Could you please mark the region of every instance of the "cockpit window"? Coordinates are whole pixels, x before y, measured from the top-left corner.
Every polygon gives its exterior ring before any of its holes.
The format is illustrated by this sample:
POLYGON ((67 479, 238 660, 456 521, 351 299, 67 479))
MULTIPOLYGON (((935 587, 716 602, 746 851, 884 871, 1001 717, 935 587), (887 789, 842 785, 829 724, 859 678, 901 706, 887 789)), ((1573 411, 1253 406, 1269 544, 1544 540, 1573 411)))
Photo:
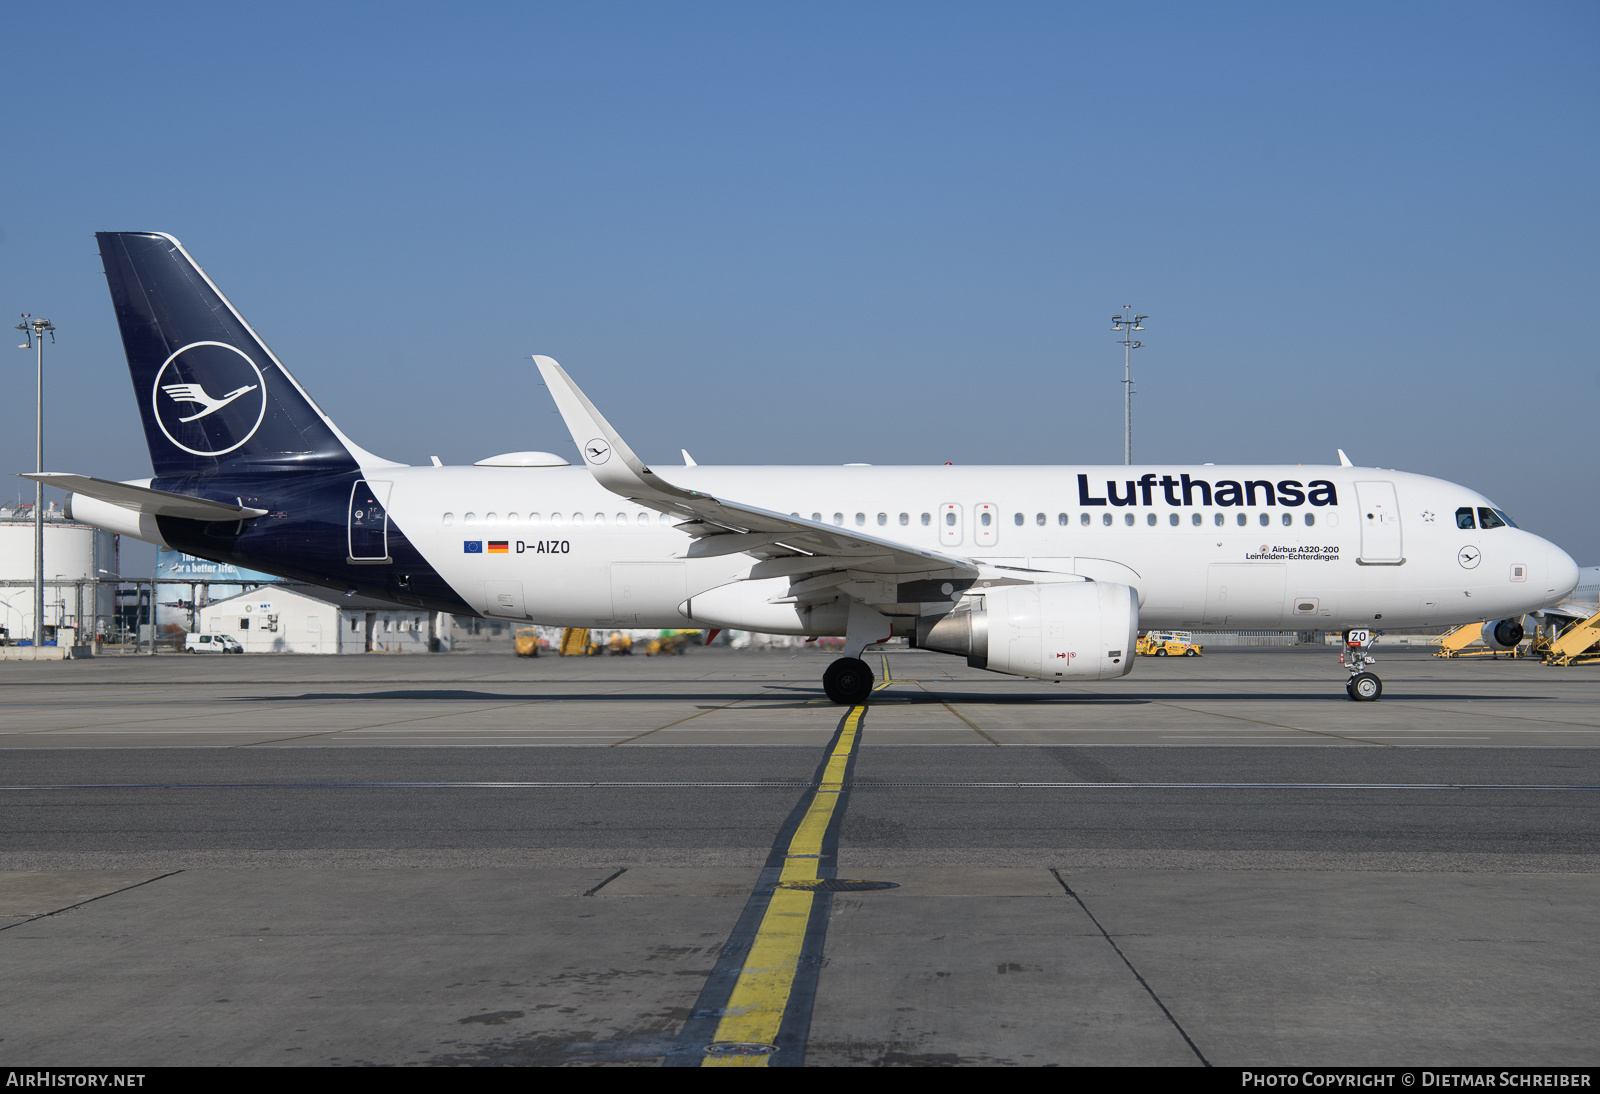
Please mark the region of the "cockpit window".
POLYGON ((1483 529, 1490 529, 1505 526, 1507 522, 1493 509, 1486 507, 1479 507, 1478 511, 1480 523, 1483 529))
POLYGON ((1494 512, 1505 524, 1513 528, 1519 528, 1520 526, 1501 510, 1495 509, 1494 512))
POLYGON ((1456 520, 1458 529, 1471 530, 1476 528, 1474 517, 1474 512, 1472 507, 1461 507, 1456 510, 1456 520))

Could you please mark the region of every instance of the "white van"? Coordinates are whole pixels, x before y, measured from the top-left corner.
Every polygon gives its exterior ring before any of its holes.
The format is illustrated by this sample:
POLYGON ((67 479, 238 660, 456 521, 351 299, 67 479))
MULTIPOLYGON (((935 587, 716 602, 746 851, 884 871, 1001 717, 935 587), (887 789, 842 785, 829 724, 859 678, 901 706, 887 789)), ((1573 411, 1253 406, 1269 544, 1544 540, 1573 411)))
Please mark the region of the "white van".
POLYGON ((189 653, 213 652, 243 654, 242 645, 232 636, 224 634, 191 634, 185 637, 184 652, 189 653))

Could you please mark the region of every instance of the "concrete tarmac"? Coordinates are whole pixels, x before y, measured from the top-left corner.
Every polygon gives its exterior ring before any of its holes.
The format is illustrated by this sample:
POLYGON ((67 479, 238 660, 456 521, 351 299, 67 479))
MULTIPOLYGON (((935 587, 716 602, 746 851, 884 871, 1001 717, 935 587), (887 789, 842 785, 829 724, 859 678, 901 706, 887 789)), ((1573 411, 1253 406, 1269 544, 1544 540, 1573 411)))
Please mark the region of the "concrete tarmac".
MULTIPOLYGON (((0 666, 0 946, 11 974, 0 988, 0 1061, 8 1065, 309 1064, 659 1064, 674 1050, 789 813, 810 782, 843 712, 819 696, 826 656, 698 651, 680 658, 344 657, 152 657, 0 666)), ((891 890, 833 893, 804 1043, 772 1064, 1596 1064, 1600 927, 1600 713, 1593 672, 1520 662, 1444 661, 1405 651, 1382 659, 1383 701, 1349 703, 1332 648, 1214 651, 1199 659, 1142 659, 1128 680, 1061 687, 972 672, 956 659, 903 651, 872 660, 888 684, 869 707, 838 833, 838 876, 896 882, 891 890)))

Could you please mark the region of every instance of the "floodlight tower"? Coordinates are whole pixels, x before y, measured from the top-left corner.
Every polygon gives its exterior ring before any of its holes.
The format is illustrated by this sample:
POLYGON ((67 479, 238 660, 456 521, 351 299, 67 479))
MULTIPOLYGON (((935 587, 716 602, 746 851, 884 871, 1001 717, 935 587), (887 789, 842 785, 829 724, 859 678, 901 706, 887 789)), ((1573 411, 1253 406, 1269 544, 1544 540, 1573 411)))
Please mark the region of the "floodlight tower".
MULTIPOLYGON (((48 331, 53 345, 55 327, 47 319, 35 319, 28 313, 24 313, 17 329, 25 332, 26 340, 18 349, 37 348, 36 451, 36 473, 43 473, 42 446, 42 367, 44 336, 48 331)), ((35 535, 34 556, 34 611, 33 646, 36 652, 44 643, 43 544, 43 509, 42 482, 36 478, 34 512, 35 535)))
POLYGON ((1123 313, 1113 316, 1113 331, 1123 333, 1124 337, 1119 342, 1125 347, 1125 376, 1123 381, 1125 388, 1125 465, 1132 465, 1132 453, 1131 428, 1132 423, 1131 398, 1135 391, 1131 374, 1131 351, 1142 347, 1143 343, 1132 338, 1132 332, 1144 330, 1140 322, 1149 316, 1133 314, 1132 305, 1125 305, 1123 313))

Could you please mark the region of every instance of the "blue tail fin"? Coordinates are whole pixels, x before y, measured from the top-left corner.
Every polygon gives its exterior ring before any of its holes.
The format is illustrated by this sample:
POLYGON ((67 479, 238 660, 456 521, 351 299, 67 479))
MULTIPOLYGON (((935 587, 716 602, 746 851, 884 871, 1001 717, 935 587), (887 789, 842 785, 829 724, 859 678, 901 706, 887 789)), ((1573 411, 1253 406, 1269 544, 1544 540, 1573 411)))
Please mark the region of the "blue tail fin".
POLYGON ((284 470, 294 468, 355 469, 364 453, 344 438, 174 237, 161 233, 96 233, 156 476, 160 477, 216 471, 284 470))

